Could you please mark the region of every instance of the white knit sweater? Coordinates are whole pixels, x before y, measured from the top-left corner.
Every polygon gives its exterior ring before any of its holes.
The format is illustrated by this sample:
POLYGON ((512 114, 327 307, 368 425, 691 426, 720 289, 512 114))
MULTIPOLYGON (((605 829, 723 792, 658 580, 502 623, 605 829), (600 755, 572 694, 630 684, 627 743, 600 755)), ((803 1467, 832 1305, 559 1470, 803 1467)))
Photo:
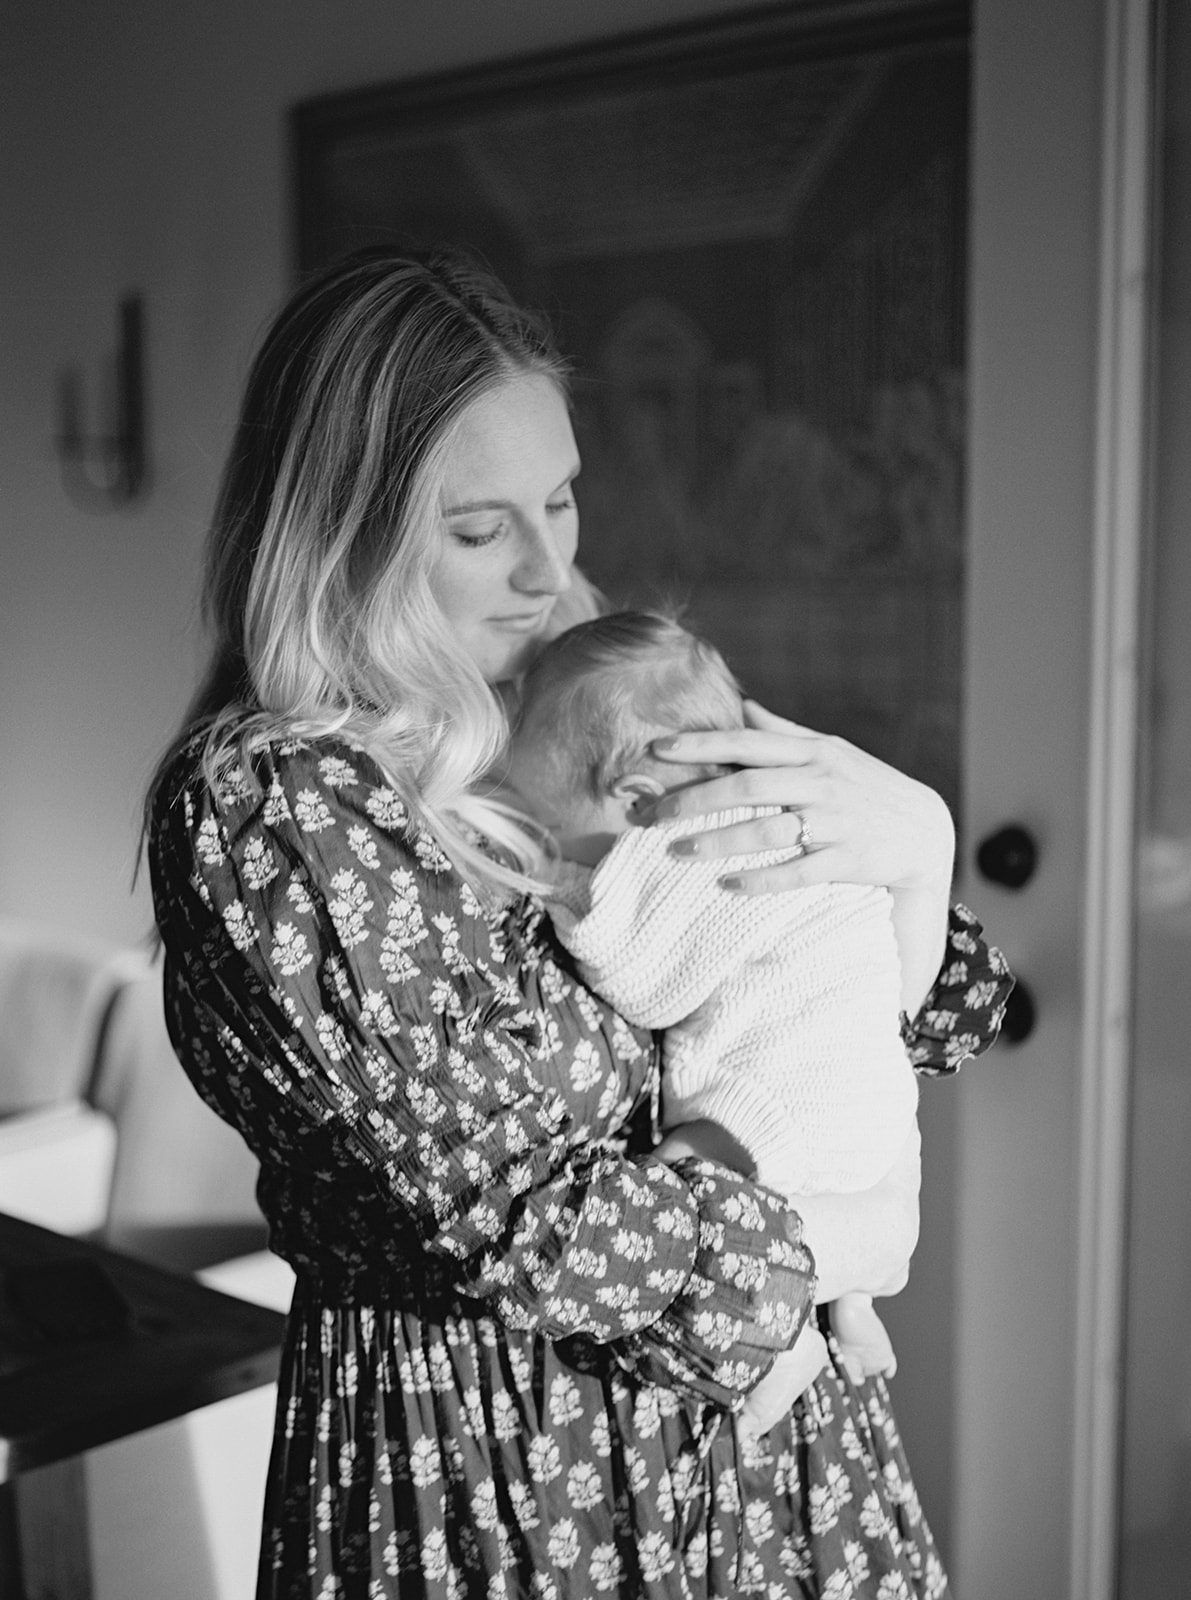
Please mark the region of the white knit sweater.
POLYGON ((918 1087, 899 1032, 900 970, 888 890, 845 884, 829 884, 753 897, 720 888, 724 871, 781 860, 780 852, 733 858, 730 863, 671 857, 667 847, 679 834, 750 818, 755 811, 739 810, 692 822, 636 828, 624 834, 594 872, 574 867, 563 872, 551 910, 559 935, 577 959, 585 980, 635 1023, 663 1030, 663 1119, 666 1127, 701 1117, 717 1121, 754 1156, 759 1180, 790 1195, 852 1191, 872 1186, 891 1166, 914 1123, 918 1087))

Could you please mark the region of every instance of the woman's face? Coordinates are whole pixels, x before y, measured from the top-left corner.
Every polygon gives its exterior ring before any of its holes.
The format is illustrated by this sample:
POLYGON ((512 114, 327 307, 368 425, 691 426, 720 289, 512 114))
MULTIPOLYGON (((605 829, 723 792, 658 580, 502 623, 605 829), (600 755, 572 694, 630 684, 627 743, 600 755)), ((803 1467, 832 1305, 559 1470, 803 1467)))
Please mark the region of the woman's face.
POLYGON ((521 672, 541 645, 556 600, 570 586, 579 526, 571 485, 579 469, 578 452, 565 401, 555 381, 541 374, 520 374, 473 402, 464 413, 448 458, 444 482, 442 542, 431 577, 431 588, 459 644, 491 684, 506 681, 521 672))

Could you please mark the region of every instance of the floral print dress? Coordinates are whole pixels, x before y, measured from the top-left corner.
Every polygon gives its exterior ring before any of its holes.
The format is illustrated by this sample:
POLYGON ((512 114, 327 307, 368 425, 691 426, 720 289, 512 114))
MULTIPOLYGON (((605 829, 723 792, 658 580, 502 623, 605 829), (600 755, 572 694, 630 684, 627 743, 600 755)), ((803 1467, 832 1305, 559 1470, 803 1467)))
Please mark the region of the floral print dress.
MULTIPOLYGON (((259 1600, 724 1600, 737 1595, 915 1600, 948 1594, 880 1380, 853 1387, 837 1360, 780 1425, 751 1446, 738 1440, 732 1413, 811 1313, 815 1273, 794 1212, 776 1195, 709 1161, 667 1166, 649 1154, 657 1089, 655 1044, 580 983, 534 898, 492 910, 471 891, 364 752, 337 741, 275 743, 214 787, 202 776, 197 745, 181 750, 158 786, 149 846, 155 905, 166 952, 166 1010, 175 1049, 201 1095, 244 1136, 262 1164, 258 1192, 273 1248, 297 1270, 284 1354, 257 1588, 259 1600)), ((992 1040, 1009 981, 968 913, 953 913, 949 964, 907 1042, 924 1070, 947 1071, 992 1040)))

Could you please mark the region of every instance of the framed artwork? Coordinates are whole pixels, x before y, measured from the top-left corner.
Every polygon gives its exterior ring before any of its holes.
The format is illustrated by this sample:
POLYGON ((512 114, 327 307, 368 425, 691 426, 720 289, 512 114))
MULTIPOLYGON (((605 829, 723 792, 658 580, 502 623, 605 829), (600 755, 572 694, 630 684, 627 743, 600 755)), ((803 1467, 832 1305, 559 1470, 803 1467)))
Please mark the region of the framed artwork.
POLYGON ((788 4, 449 75, 411 80, 306 102, 293 111, 297 267, 307 271, 363 244, 449 241, 477 251, 522 302, 546 311, 575 367, 575 425, 584 465, 579 485, 582 565, 615 603, 674 603, 725 652, 749 692, 769 707, 822 730, 839 732, 957 798, 962 640, 965 268, 970 17, 967 4, 855 0, 843 5, 788 4))

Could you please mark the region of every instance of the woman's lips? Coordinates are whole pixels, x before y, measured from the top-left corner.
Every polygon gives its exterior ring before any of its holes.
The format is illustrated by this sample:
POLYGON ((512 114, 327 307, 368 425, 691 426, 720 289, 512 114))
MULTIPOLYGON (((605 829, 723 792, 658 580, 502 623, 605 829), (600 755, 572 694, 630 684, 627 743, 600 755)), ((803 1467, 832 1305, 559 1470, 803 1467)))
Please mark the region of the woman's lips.
POLYGON ((512 632, 532 632, 544 623, 547 613, 542 609, 534 612, 493 617, 489 619, 492 625, 512 632))

